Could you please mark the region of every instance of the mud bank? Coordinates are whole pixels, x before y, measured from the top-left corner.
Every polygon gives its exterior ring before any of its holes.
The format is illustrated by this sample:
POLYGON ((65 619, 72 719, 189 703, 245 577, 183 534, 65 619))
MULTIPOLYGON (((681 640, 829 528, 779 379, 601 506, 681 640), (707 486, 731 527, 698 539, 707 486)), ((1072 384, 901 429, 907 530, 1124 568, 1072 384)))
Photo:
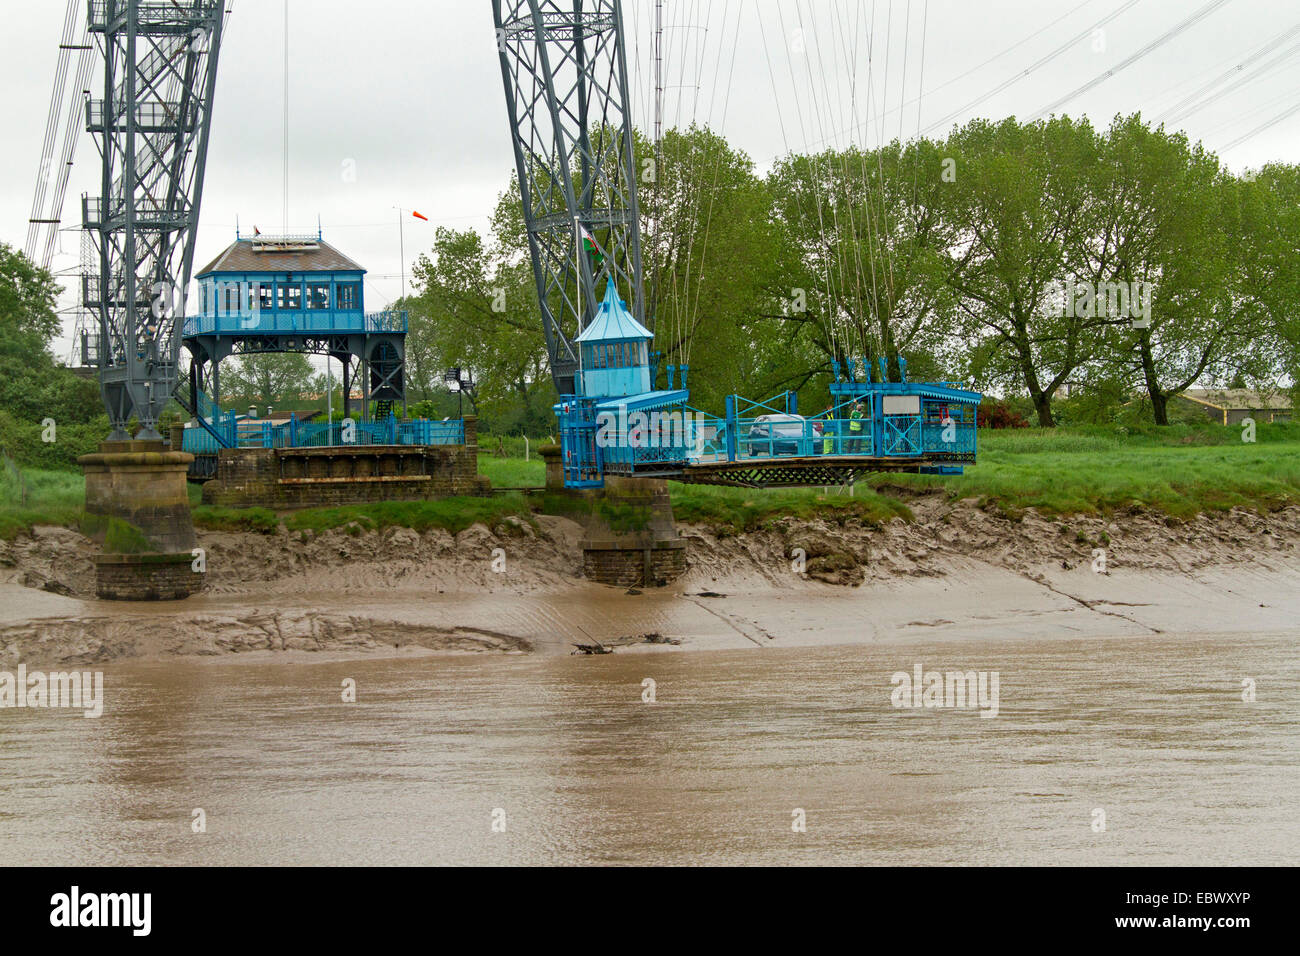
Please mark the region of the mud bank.
POLYGON ((536 525, 517 519, 461 532, 345 529, 272 534, 199 532, 208 567, 208 591, 185 601, 154 604, 96 602, 91 596, 93 544, 77 533, 53 527, 0 545, 0 663, 90 663, 126 658, 244 654, 393 654, 466 651, 568 653, 576 643, 614 643, 624 651, 666 652, 673 648, 642 639, 651 633, 682 640, 681 647, 726 647, 1030 636, 1104 637, 1295 629, 1300 607, 1300 508, 1263 515, 1239 510, 1178 521, 1153 513, 1050 519, 1030 511, 1018 519, 930 494, 909 501, 916 521, 895 520, 883 526, 785 519, 744 535, 684 524, 690 571, 670 588, 631 594, 582 581, 578 527, 564 518, 537 516, 536 525))

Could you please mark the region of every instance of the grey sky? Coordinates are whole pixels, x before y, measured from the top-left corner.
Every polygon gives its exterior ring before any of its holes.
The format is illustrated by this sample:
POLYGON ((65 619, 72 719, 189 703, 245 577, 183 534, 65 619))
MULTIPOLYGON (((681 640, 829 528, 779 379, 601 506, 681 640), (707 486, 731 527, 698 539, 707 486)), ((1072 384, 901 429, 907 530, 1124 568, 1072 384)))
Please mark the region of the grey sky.
MULTIPOLYGON (((489 0, 289 0, 290 232, 314 231, 319 214, 326 239, 370 269, 366 306, 376 309, 400 293, 397 206, 422 212, 432 224, 404 216, 407 265, 431 244, 434 225, 482 228, 513 167, 489 0)), ((765 168, 785 150, 912 135, 999 86, 1127 2, 1111 0, 665 0, 665 124, 710 123, 765 168)), ((234 238, 236 215, 244 231, 281 232, 284 0, 231 0, 233 12, 222 53, 196 266, 211 259, 234 238)), ((1222 6, 1137 62, 1059 109, 1104 127, 1116 113, 1138 111, 1153 118, 1300 21, 1297 0, 1228 0, 1222 6)), ((0 153, 0 240, 23 247, 65 7, 64 0, 1 0, 5 30, 0 36, 4 145, 0 153)), ((1208 0, 1140 0, 1095 35, 1083 37, 1033 73, 944 124, 961 123, 973 115, 1027 117, 1117 65, 1203 6, 1208 0)), ((1300 55, 1287 55, 1299 36, 1277 48, 1278 66, 1174 124, 1216 151, 1299 102, 1300 55)), ((655 0, 625 0, 636 122, 649 130, 652 110, 651 27, 655 0)), ((1276 159, 1300 162, 1299 112, 1221 155, 1236 170, 1276 159)), ((83 132, 63 217, 74 224, 82 192, 96 188, 97 153, 83 132)), ((79 237, 68 231, 52 267, 76 267, 79 237)))

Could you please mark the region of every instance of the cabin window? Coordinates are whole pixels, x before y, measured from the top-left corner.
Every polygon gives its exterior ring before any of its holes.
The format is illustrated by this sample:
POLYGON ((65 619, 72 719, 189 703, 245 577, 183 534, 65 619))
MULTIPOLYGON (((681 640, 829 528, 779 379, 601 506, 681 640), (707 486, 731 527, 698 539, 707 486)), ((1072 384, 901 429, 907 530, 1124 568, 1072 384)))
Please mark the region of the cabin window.
POLYGON ((313 283, 308 286, 308 303, 307 307, 310 309, 329 309, 330 288, 328 283, 313 283))
POLYGON ((262 310, 272 310, 274 307, 274 286, 272 282, 267 281, 256 284, 258 307, 262 310))
POLYGON ((341 283, 337 285, 336 294, 336 308, 346 310, 353 310, 359 308, 359 302, 357 292, 357 287, 355 283, 341 283))
POLYGON ((279 283, 277 287, 277 300, 279 309, 295 310, 301 308, 302 288, 300 284, 291 284, 279 283))
POLYGON ((232 281, 221 284, 223 285, 222 305, 225 314, 230 315, 238 314, 239 310, 240 294, 240 283, 232 281))

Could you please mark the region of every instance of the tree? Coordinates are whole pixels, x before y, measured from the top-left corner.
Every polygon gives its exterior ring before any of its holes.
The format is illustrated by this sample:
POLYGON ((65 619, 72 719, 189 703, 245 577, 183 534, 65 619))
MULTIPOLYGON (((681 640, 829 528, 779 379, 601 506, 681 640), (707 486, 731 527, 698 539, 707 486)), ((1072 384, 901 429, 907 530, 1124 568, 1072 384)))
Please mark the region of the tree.
POLYGON ((36 266, 19 251, 0 242, 0 407, 11 413, 17 420, 34 424, 52 417, 59 425, 90 422, 103 412, 97 384, 57 365, 50 351, 50 345, 62 326, 55 310, 59 287, 49 272, 36 266))
POLYGON ((530 262, 520 252, 510 232, 523 221, 516 194, 502 194, 493 221, 494 246, 488 246, 475 230, 437 229, 432 257, 422 254, 412 270, 420 290, 413 312, 409 340, 414 339, 421 380, 431 382, 447 367, 467 367, 475 373, 478 388, 470 403, 485 416, 484 427, 542 433, 554 428, 550 408, 556 400, 548 365, 530 262))
POLYGON ((636 150, 644 171, 639 186, 647 312, 655 333, 654 348, 663 354, 663 365, 690 366, 689 384, 695 404, 720 407, 725 395, 743 389, 753 394, 800 385, 797 368, 785 346, 790 334, 763 316, 783 297, 780 237, 770 214, 772 193, 756 173, 752 160, 712 130, 693 125, 686 130, 667 130, 658 144, 639 136, 636 150), (697 352, 696 343, 708 345, 697 352))
POLYGON ((301 401, 304 395, 311 390, 314 372, 310 362, 304 354, 292 352, 267 352, 242 355, 222 376, 222 390, 239 404, 281 405, 301 401))
POLYGON ((1076 234, 1072 258, 1075 274, 1099 288, 1105 285, 1128 293, 1130 314, 1116 315, 1097 310, 1110 335, 1094 364, 1099 377, 1136 381, 1146 390, 1155 424, 1167 425, 1169 400, 1206 376, 1221 377, 1231 366, 1261 372, 1262 363, 1242 359, 1243 334, 1258 319, 1248 277, 1255 267, 1233 250, 1251 246, 1255 228, 1230 212, 1234 187, 1214 156, 1189 143, 1184 135, 1151 128, 1136 115, 1115 120, 1104 137, 1099 160, 1092 173, 1090 214, 1076 234), (1141 310, 1135 309, 1141 291, 1141 310))
POLYGON ((978 361, 973 369, 976 378, 1020 384, 1029 394, 1041 426, 1053 427, 1051 403, 1056 392, 1098 351, 1103 319, 1062 309, 1058 291, 1069 270, 1069 253, 1090 203, 1086 171, 1097 162, 1098 138, 1089 123, 1061 117, 1024 125, 1011 118, 996 124, 978 119, 952 134, 944 151, 956 164, 951 205, 955 241, 950 250, 949 282, 956 293, 978 361))
MULTIPOLYGON (((775 196, 774 213, 783 230, 787 249, 796 257, 799 288, 806 290, 805 309, 787 309, 780 319, 803 322, 828 360, 864 359, 873 378, 879 378, 878 358, 885 360, 888 379, 901 380, 899 357, 906 352, 933 358, 950 332, 955 300, 948 282, 947 251, 954 239, 945 204, 952 186, 944 180, 942 157, 935 143, 923 139, 906 145, 896 141, 874 151, 830 150, 814 156, 791 156, 777 165, 769 179, 775 196)), ((825 361, 815 371, 830 371, 825 361)))

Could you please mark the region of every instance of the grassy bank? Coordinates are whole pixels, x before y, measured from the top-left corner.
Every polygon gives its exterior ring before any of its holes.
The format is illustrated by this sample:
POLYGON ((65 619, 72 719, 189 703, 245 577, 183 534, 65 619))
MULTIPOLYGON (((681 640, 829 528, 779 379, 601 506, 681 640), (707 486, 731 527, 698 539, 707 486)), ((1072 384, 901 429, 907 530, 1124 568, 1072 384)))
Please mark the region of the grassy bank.
POLYGON ((80 473, 29 469, 18 469, 9 462, 0 461, 0 540, 8 540, 38 524, 46 524, 79 527, 83 515, 84 499, 84 478, 80 473))
POLYGON ((1254 443, 1243 442, 1240 428, 1182 426, 1125 433, 1113 429, 1081 428, 1053 431, 1034 429, 980 433, 979 463, 961 476, 945 477, 886 474, 872 476, 867 483, 874 489, 940 490, 954 498, 977 497, 1013 515, 1030 506, 1050 514, 1101 513, 1137 506, 1181 517, 1238 506, 1263 511, 1300 502, 1300 425, 1259 426, 1254 443))
POLYGON ((420 532, 438 528, 455 534, 479 522, 491 527, 510 517, 518 517, 531 521, 531 509, 524 495, 500 495, 489 498, 459 497, 428 501, 391 501, 323 508, 302 509, 279 515, 265 508, 242 509, 208 506, 195 507, 192 513, 197 529, 273 533, 282 523, 289 532, 311 531, 318 532, 339 528, 348 528, 357 532, 395 527, 410 528, 420 532))
MULTIPOLYGON (((678 519, 738 531, 752 530, 780 517, 825 515, 877 522, 911 515, 900 492, 938 491, 954 499, 973 497, 1014 517, 1030 506, 1048 514, 1104 513, 1136 506, 1181 517, 1238 506, 1263 511, 1300 503, 1300 425, 1259 425, 1254 443, 1243 442, 1241 429, 1199 425, 1129 430, 1106 427, 982 431, 978 464, 957 477, 876 474, 861 481, 853 493, 826 493, 822 488, 754 490, 669 483, 678 519)), ((190 486, 195 522, 199 528, 272 532, 282 523, 293 532, 351 526, 369 530, 401 525, 417 529, 442 528, 455 533, 478 521, 494 526, 507 516, 529 516, 531 502, 520 494, 426 502, 394 502, 305 510, 279 515, 265 509, 216 508, 198 505, 199 487, 190 486)), ((0 463, 0 539, 9 539, 39 524, 81 527, 85 484, 80 473, 16 468, 0 463)), ((498 488, 540 487, 544 481, 544 463, 534 454, 529 461, 484 453, 479 456, 479 469, 498 488)))
MULTIPOLYGON (((1049 514, 1102 513, 1137 506, 1181 517, 1239 506, 1263 511, 1300 502, 1300 424, 1258 426, 1254 443, 1243 442, 1241 428, 1200 425, 1131 428, 1095 426, 1048 429, 985 430, 979 434, 979 463, 960 476, 943 477, 882 473, 861 480, 853 495, 824 493, 823 488, 751 490, 669 483, 676 516, 681 520, 747 531, 781 515, 807 516, 817 513, 875 521, 909 515, 897 492, 940 491, 955 499, 974 497, 1013 516, 1032 506, 1049 514)), ((497 484, 540 485, 545 478, 542 463, 485 456, 480 457, 480 470, 497 484)))

